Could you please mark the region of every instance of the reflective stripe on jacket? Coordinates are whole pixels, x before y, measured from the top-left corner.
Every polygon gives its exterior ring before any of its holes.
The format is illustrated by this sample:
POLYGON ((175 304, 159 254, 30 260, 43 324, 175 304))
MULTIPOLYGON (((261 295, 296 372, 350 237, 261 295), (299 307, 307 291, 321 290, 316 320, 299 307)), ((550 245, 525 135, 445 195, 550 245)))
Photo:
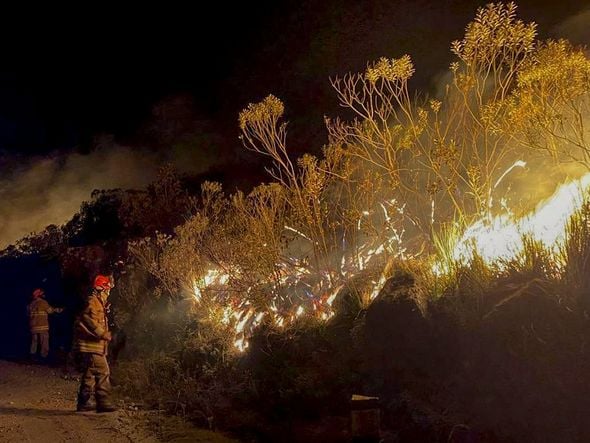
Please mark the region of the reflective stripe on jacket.
POLYGON ((55 309, 51 307, 47 301, 41 298, 37 298, 28 305, 29 323, 31 333, 37 333, 44 332, 49 330, 48 314, 54 313, 55 309))
POLYGON ((97 292, 93 292, 88 298, 85 308, 76 321, 74 333, 74 351, 98 354, 103 355, 107 355, 108 342, 103 338, 108 330, 108 322, 105 307, 97 292))

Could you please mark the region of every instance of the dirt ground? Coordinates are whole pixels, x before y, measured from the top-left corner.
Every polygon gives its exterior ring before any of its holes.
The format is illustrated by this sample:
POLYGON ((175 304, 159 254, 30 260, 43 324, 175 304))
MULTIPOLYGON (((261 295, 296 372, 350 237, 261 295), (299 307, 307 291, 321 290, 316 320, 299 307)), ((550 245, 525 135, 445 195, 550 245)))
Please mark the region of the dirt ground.
POLYGON ((79 413, 75 412, 75 401, 78 384, 77 380, 64 376, 58 369, 37 365, 29 365, 0 361, 0 442, 145 442, 174 441, 217 442, 221 443, 235 441, 216 433, 195 429, 185 424, 173 427, 178 431, 173 434, 160 431, 171 427, 161 423, 173 420, 154 413, 132 410, 124 405, 120 411, 101 415, 94 412, 79 413))

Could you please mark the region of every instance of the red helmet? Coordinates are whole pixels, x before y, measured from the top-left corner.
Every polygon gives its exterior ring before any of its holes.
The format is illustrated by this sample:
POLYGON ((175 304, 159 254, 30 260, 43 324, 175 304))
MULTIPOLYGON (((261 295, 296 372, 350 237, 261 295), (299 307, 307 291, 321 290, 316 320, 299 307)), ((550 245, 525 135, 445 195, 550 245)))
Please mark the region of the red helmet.
POLYGON ((97 275, 94 281, 94 283, 93 287, 96 289, 100 289, 104 290, 106 289, 110 289, 114 286, 113 285, 110 278, 106 276, 102 275, 97 275))
POLYGON ((38 288, 34 290, 32 294, 34 298, 38 298, 42 296, 43 296, 44 292, 42 289, 38 288))

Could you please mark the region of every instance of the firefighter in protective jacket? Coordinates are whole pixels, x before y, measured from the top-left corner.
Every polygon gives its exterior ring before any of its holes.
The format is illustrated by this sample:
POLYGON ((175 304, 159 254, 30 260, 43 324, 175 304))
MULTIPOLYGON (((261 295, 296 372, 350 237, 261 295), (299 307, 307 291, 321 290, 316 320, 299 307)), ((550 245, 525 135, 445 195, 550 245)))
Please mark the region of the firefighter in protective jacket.
POLYGON ((95 278, 92 292, 88 298, 84 309, 76 321, 74 335, 74 351, 79 353, 82 369, 81 383, 78 395, 77 411, 84 411, 92 410, 89 401, 94 392, 97 412, 111 412, 116 410, 110 399, 110 372, 107 358, 108 344, 112 338, 108 325, 107 314, 107 301, 110 291, 113 286, 111 279, 103 275, 99 275, 95 278))
POLYGON ((31 358, 36 358, 38 347, 42 358, 47 358, 49 349, 49 322, 48 315, 54 313, 59 313, 64 310, 60 308, 53 308, 44 298, 44 291, 39 288, 34 290, 32 295, 33 299, 28 306, 29 323, 31 335, 31 341, 30 352, 31 358))

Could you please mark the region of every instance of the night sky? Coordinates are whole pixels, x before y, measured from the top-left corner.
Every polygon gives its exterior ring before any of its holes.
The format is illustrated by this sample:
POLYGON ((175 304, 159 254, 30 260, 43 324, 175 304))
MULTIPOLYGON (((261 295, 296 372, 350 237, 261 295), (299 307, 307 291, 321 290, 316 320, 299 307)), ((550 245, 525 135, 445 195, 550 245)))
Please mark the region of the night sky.
MULTIPOLYGON (((418 65, 414 86, 427 87, 450 60, 449 43, 459 37, 481 1, 413 1, 389 0, 365 1, 317 0, 307 1, 213 3, 194 9, 166 6, 148 10, 97 9, 40 11, 35 20, 25 13, 3 16, 0 55, 0 149, 6 152, 43 153, 55 150, 85 149, 95 133, 111 133, 123 142, 132 143, 140 127, 149 117, 153 105, 170 95, 185 94, 194 98, 195 110, 201 119, 212 120, 214 130, 223 132, 227 143, 234 144, 237 134, 236 115, 243 106, 271 92, 284 99, 298 140, 315 144, 323 142, 322 114, 338 112, 328 81, 329 76, 363 68, 366 62, 383 55, 395 57, 408 52, 418 65)), ((559 1, 519 1, 519 16, 538 21, 541 33, 548 36, 556 24, 579 11, 588 2, 567 0, 559 1)), ((295 150, 309 149, 296 143, 295 150)))
MULTIPOLYGON (((462 37, 465 26, 486 1, 338 0, 275 1, 194 3, 192 7, 161 4, 153 8, 122 9, 97 3, 77 9, 52 6, 45 10, 3 11, 0 27, 0 197, 5 203, 0 209, 0 231, 17 225, 10 238, 48 224, 62 222, 94 188, 141 186, 153 178, 155 167, 165 161, 173 161, 202 174, 214 159, 223 181, 235 174, 249 174, 258 180, 264 170, 253 153, 245 153, 238 139, 237 115, 243 107, 271 93, 283 99, 289 122, 289 146, 294 155, 309 151, 318 153, 326 139, 322 116, 341 113, 329 83, 329 77, 363 69, 367 62, 382 56, 398 57, 408 52, 416 64, 416 73, 409 87, 431 93, 452 58, 449 48, 451 41, 462 37), (99 178, 86 172, 98 159, 89 155, 96 151, 97 140, 105 140, 112 147, 99 158, 107 165, 99 178), (22 222, 22 214, 30 214, 46 200, 57 202, 29 224, 22 222), (173 150, 169 149, 185 132, 205 134, 173 150), (23 202, 23 195, 39 195, 36 201, 23 202), (235 168, 245 160, 249 162, 250 168, 235 168), (44 195, 53 188, 59 188, 58 194, 44 195), (41 178, 37 169, 40 161, 50 161, 41 165, 41 178), (164 104, 165 112, 154 112, 164 104), (125 169, 136 166, 132 175, 125 169), (80 179, 71 178, 78 170, 80 179)), ((587 26, 562 24, 588 6, 587 0, 528 0, 519 2, 519 18, 537 21, 541 39, 561 34, 579 43, 589 43, 587 26)))

